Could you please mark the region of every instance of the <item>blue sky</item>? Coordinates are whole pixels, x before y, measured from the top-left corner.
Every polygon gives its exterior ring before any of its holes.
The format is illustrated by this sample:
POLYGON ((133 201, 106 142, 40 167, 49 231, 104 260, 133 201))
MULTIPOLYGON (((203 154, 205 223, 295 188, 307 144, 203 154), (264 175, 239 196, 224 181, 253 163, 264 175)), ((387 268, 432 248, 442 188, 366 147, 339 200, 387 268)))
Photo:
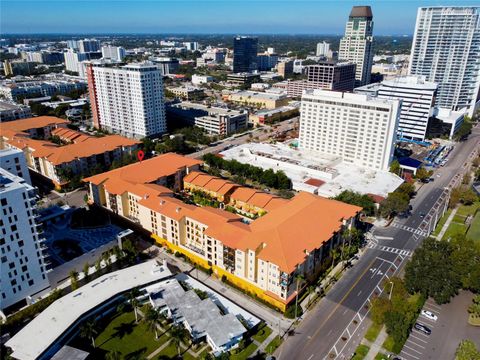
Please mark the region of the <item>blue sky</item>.
POLYGON ((224 33, 247 34, 273 33, 290 34, 342 34, 350 10, 353 5, 370 5, 373 11, 375 24, 374 33, 378 35, 413 34, 417 8, 421 6, 444 5, 478 5, 480 1, 464 1, 446 0, 442 1, 420 0, 378 0, 368 1, 332 0, 271 0, 263 1, 247 0, 239 1, 231 0, 215 1, 161 0, 139 1, 131 0, 70 0, 48 1, 0 0, 0 33, 224 33))

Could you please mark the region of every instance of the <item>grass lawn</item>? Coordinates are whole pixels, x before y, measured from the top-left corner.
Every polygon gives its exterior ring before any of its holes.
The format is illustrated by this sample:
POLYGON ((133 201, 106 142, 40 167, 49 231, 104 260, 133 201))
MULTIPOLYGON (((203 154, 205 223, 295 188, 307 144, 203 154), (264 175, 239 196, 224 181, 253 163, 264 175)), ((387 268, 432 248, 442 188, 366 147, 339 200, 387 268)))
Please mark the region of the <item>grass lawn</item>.
POLYGON ((266 324, 262 324, 262 325, 256 334, 252 336, 253 339, 260 343, 263 343, 268 337, 272 333, 272 329, 267 326, 266 324))
POLYGON ((452 236, 458 234, 465 234, 466 230, 466 226, 462 223, 462 224, 452 222, 449 226, 443 237, 443 240, 449 239, 452 236))
POLYGON ((271 354, 281 345, 282 341, 282 339, 277 335, 266 347, 265 349, 267 353, 271 354))
POLYGON ((467 233, 467 237, 473 240, 480 241, 480 210, 475 216, 473 220, 467 233))
POLYGON ((387 355, 386 355, 382 353, 378 353, 375 357, 374 360, 386 360, 388 359, 387 355))
POLYGON ((123 313, 112 319, 110 323, 106 327, 97 337, 95 341, 97 347, 108 352, 115 350, 121 353, 124 357, 129 358, 145 357, 154 351, 166 341, 169 339, 166 335, 162 335, 159 340, 155 340, 153 332, 149 331, 144 323, 135 324, 135 317, 133 312, 123 313))
POLYGON ((368 346, 361 344, 360 344, 355 351, 354 356, 350 359, 353 360, 361 360, 365 358, 365 357, 368 353, 370 348, 368 346))
POLYGON ((255 351, 257 349, 257 345, 254 344, 256 343, 251 342, 246 348, 239 353, 237 354, 231 354, 230 357, 231 360, 245 360, 249 358, 255 351))
POLYGON ((367 331, 365 335, 365 339, 369 340, 370 342, 374 342, 381 330, 383 325, 374 323, 372 323, 372 324, 367 331))
POLYGON ((439 221, 432 235, 435 236, 437 236, 439 232, 440 232, 443 227, 443 226, 447 220, 449 216, 452 211, 452 209, 448 209, 445 214, 439 221))
MULTIPOLYGON (((164 348, 160 353, 156 359, 165 359, 166 357, 170 358, 174 358, 178 355, 178 351, 176 346, 172 344, 170 344, 164 348)), ((182 359, 187 360, 195 360, 195 357, 194 357, 187 352, 182 349, 181 348, 181 353, 182 359)))
POLYGON ((384 343, 383 343, 382 347, 388 351, 398 354, 401 350, 401 346, 399 350, 398 348, 399 346, 397 345, 392 337, 388 336, 384 343))
POLYGON ((478 201, 469 206, 463 205, 462 205, 458 208, 457 213, 457 214, 461 216, 466 217, 469 215, 473 215, 480 206, 480 201, 478 201))

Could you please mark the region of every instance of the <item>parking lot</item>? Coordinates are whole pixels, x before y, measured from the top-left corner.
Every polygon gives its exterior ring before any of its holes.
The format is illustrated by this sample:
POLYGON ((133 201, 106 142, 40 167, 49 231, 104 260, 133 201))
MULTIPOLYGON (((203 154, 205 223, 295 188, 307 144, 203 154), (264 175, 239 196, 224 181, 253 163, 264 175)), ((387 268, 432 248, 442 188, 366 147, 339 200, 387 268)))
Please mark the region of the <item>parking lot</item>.
POLYGON ((439 318, 435 321, 431 320, 424 316, 420 315, 416 321, 426 326, 431 330, 431 334, 427 335, 415 329, 413 329, 400 354, 402 360, 452 359, 455 357, 455 351, 461 340, 468 339, 473 340, 480 348, 480 328, 468 325, 467 320, 468 316, 467 309, 471 302, 473 294, 468 292, 463 291, 449 303, 441 306, 437 305, 432 299, 428 299, 424 305, 423 310, 428 310, 439 318))

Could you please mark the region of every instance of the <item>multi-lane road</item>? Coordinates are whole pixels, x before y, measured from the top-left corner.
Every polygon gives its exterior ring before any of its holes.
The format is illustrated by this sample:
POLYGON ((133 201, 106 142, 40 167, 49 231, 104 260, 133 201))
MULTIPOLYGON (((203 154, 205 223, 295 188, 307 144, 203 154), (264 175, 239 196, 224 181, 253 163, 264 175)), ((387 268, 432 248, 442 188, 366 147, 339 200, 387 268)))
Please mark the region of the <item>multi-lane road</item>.
POLYGON ((356 347, 363 337, 365 329, 364 320, 368 313, 368 304, 373 294, 381 291, 380 287, 383 281, 397 272, 405 263, 410 255, 426 236, 431 222, 430 215, 433 209, 442 205, 440 197, 445 195, 445 189, 457 172, 461 170, 469 155, 479 146, 480 128, 476 127, 467 141, 458 144, 449 156, 448 164, 437 170, 434 175, 435 180, 421 187, 412 201, 413 210, 410 217, 396 220, 387 228, 373 228, 373 241, 355 266, 349 269, 328 294, 315 308, 307 313, 304 319, 296 329, 294 335, 289 337, 276 352, 277 359, 304 359, 308 360, 329 358, 342 359, 350 359, 356 347))

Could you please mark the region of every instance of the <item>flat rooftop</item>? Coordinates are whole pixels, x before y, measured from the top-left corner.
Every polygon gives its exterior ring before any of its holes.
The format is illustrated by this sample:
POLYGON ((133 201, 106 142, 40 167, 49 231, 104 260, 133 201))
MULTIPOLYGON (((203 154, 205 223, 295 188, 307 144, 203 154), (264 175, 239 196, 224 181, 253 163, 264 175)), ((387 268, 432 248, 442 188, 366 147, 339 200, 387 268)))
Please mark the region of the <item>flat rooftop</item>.
POLYGON ((3 101, 0 101, 0 111, 9 110, 15 110, 23 108, 26 108, 26 106, 3 101))
POLYGON ((340 157, 292 147, 284 143, 271 144, 259 143, 250 143, 237 146, 222 152, 223 159, 234 159, 243 163, 254 164, 264 169, 283 170, 292 181, 294 190, 310 192, 326 197, 333 197, 345 190, 350 190, 365 194, 369 193, 385 197, 388 193, 393 191, 403 182, 401 178, 389 172, 367 169, 348 163, 343 162, 340 157), (321 182, 324 182, 320 186, 316 186, 321 182))
POLYGON ((171 279, 163 283, 161 289, 156 293, 151 295, 155 307, 168 307, 172 313, 175 321, 185 320, 191 328, 191 333, 194 338, 199 338, 206 335, 218 346, 220 347, 230 342, 232 338, 240 337, 247 330, 233 314, 221 315, 220 310, 210 298, 202 300, 197 295, 194 290, 185 291, 177 280, 171 279))
POLYGON ((165 265, 160 265, 153 260, 104 275, 55 301, 29 323, 5 344, 13 350, 12 357, 23 360, 35 360, 52 346, 70 327, 86 313, 115 296, 136 287, 144 286, 161 280, 170 277, 172 274, 165 265))
POLYGON ((267 93, 263 92, 245 91, 241 91, 232 93, 231 92, 231 96, 250 98, 264 99, 267 100, 278 100, 286 98, 286 96, 282 94, 267 93))

